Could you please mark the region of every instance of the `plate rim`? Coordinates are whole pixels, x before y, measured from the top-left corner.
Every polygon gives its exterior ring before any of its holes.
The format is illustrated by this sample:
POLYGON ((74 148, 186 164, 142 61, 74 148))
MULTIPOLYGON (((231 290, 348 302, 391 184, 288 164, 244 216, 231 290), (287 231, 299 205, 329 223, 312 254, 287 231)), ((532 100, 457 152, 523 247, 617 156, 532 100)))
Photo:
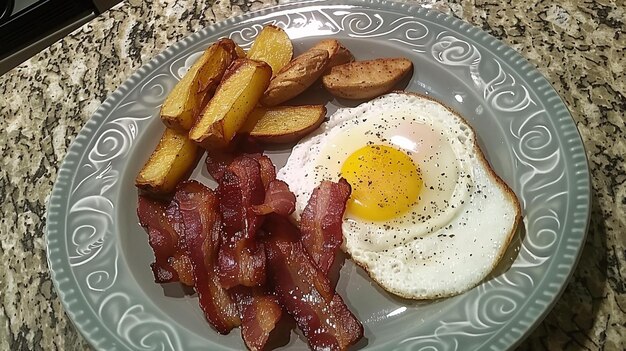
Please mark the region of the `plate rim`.
MULTIPOLYGON (((133 73, 112 93, 108 96, 84 125, 68 148, 57 173, 53 188, 46 207, 45 243, 49 270, 54 287, 70 320, 86 341, 93 347, 101 348, 101 341, 96 341, 94 334, 99 334, 98 320, 84 319, 84 307, 76 309, 76 302, 87 303, 84 299, 78 301, 76 283, 71 269, 65 267, 68 263, 61 240, 54 235, 67 235, 55 219, 68 214, 64 210, 59 213, 58 209, 69 202, 69 192, 73 184, 76 168, 90 139, 100 128, 107 117, 130 91, 141 81, 156 68, 166 63, 182 48, 196 44, 197 40, 221 34, 221 30, 230 25, 250 20, 287 9, 321 4, 334 5, 342 4, 395 10, 399 9, 409 15, 422 15, 425 19, 436 18, 434 24, 445 25, 467 37, 491 52, 502 51, 498 57, 521 76, 534 81, 534 86, 543 86, 542 93, 536 92, 544 101, 548 99, 557 101, 552 107, 565 112, 569 118, 564 122, 574 129, 574 135, 563 140, 568 144, 560 144, 559 147, 570 147, 574 144, 581 149, 577 155, 582 154, 582 160, 572 164, 571 173, 576 176, 576 186, 586 193, 576 199, 583 208, 570 210, 567 214, 582 213, 584 218, 579 228, 583 235, 576 241, 574 258, 557 270, 567 270, 563 278, 553 277, 562 281, 552 296, 544 297, 548 301, 536 318, 524 317, 532 320, 524 326, 507 348, 513 348, 521 343, 543 320, 552 309, 566 288, 574 272, 583 250, 589 227, 592 196, 588 158, 582 138, 568 107, 550 83, 536 67, 515 50, 497 38, 470 23, 452 16, 426 8, 418 4, 385 0, 351 0, 347 1, 325 0, 309 0, 298 2, 289 2, 263 8, 226 19, 194 32, 170 45, 133 73)), ((106 336, 99 336, 105 339, 111 334, 106 330, 106 336)), ((496 332, 488 340, 492 339, 500 332, 496 332)))

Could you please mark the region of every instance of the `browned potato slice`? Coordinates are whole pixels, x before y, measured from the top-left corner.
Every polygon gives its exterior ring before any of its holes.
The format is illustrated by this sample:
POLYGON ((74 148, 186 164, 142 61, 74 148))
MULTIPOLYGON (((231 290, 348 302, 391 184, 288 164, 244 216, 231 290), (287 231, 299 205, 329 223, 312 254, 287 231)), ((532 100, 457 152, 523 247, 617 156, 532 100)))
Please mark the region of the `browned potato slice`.
POLYGON ((156 148, 137 176, 134 184, 139 188, 153 193, 164 194, 172 192, 180 181, 193 170, 198 160, 200 152, 198 146, 187 137, 187 132, 182 132, 166 128, 156 148))
POLYGON ((273 78, 264 94, 261 103, 267 106, 274 106, 295 97, 301 93, 314 83, 324 72, 329 61, 328 50, 310 49, 295 58, 289 63, 273 78))
POLYGON ((226 70, 231 63, 236 58, 235 47, 235 43, 229 39, 222 39, 208 48, 194 64, 176 85, 166 98, 161 108, 160 114, 163 122, 170 128, 187 131, 191 128, 198 114, 212 95, 226 70))
POLYGON ((333 95, 337 97, 349 99, 368 99, 376 97, 391 91, 395 85, 407 75, 411 71, 413 66, 411 61, 405 58, 383 58, 367 61, 359 61, 345 64, 333 67, 329 73, 323 76, 322 81, 325 88, 333 95))
POLYGON ((293 53, 293 46, 288 36, 284 30, 278 27, 271 25, 266 25, 256 38, 247 55, 247 58, 266 62, 271 66, 274 75, 278 72, 292 59, 293 53))
POLYGON ((317 128, 323 121, 326 115, 326 108, 322 105, 305 105, 303 106, 258 107, 251 112, 246 124, 242 130, 247 132, 260 141, 266 143, 287 143, 297 141, 317 128))
POLYGON ((327 50, 329 53, 329 61, 328 66, 329 68, 354 61, 354 57, 351 52, 338 41, 334 39, 326 39, 320 41, 310 49, 316 49, 327 50))
POLYGON ((196 123, 189 132, 189 138, 206 148, 213 147, 225 147, 243 125, 248 115, 258 103, 269 83, 272 71, 269 65, 264 62, 247 59, 237 59, 228 70, 213 97, 201 113, 196 123))

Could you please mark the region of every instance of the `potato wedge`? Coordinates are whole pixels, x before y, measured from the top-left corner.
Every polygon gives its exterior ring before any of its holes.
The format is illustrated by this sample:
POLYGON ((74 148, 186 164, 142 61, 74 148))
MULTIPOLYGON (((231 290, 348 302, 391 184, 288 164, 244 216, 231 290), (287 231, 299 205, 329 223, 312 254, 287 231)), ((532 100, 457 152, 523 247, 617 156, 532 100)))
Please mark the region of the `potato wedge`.
POLYGON ((347 63, 354 61, 354 57, 352 53, 338 41, 334 39, 326 39, 320 41, 310 49, 314 49, 327 50, 329 53, 329 59, 328 68, 347 63))
POLYGON ((205 51, 176 85, 166 98, 161 108, 160 114, 163 122, 170 128, 187 131, 191 128, 198 114, 212 95, 226 70, 231 63, 236 57, 235 49, 236 45, 231 39, 222 39, 209 47, 205 51))
POLYGON ((284 30, 278 27, 271 25, 266 25, 257 36, 252 46, 248 52, 247 58, 267 62, 271 67, 274 76, 292 59, 293 53, 293 46, 288 36, 284 30))
POLYGON ((412 71, 413 66, 411 61, 405 58, 382 58, 368 61, 359 61, 345 64, 333 67, 329 73, 323 76, 322 81, 325 88, 333 95, 337 97, 349 99, 368 99, 376 97, 391 91, 396 84, 412 71))
POLYGON ((243 58, 235 60, 232 65, 224 76, 213 97, 201 113, 196 123, 189 132, 189 138, 206 148, 219 148, 227 146, 237 132, 243 125, 248 115, 255 107, 269 84, 272 72, 270 66, 264 62, 252 60, 243 58))
POLYGON ((194 169, 200 155, 200 150, 196 144, 189 139, 186 132, 181 132, 167 127, 156 148, 135 179, 135 185, 139 188, 155 194, 164 194, 171 193, 175 188, 178 183, 194 169))
POLYGON ((319 49, 310 49, 295 58, 279 71, 277 75, 273 78, 263 96, 261 103, 266 106, 274 106, 295 97, 301 93, 314 83, 325 71, 329 61, 328 51, 319 49))
POLYGON ((297 141, 317 128, 324 120, 327 111, 324 105, 305 105, 301 106, 258 107, 251 112, 245 125, 242 130, 263 143, 288 143, 297 141))

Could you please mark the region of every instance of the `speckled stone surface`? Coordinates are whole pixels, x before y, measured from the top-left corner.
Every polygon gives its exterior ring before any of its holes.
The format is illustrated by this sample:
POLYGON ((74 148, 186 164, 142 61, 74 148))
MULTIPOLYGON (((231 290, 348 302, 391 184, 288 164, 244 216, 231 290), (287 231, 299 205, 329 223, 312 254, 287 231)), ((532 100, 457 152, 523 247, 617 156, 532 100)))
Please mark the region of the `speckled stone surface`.
MULTIPOLYGON (((74 137, 104 99, 143 64, 177 40, 214 22, 274 3, 270 0, 194 1, 133 1, 120 4, 20 66, 0 78, 0 210, 0 350, 80 350, 89 348, 64 312, 50 279, 46 259, 44 232, 46 204, 60 163, 74 137)), ((586 245, 575 273, 563 295, 546 318, 521 346, 522 350, 624 350, 626 335, 626 142, 626 2, 619 0, 574 1, 479 1, 438 1, 434 5, 489 32, 517 50, 540 70, 554 86, 569 108, 581 133, 590 163, 593 191, 592 217, 586 245)))

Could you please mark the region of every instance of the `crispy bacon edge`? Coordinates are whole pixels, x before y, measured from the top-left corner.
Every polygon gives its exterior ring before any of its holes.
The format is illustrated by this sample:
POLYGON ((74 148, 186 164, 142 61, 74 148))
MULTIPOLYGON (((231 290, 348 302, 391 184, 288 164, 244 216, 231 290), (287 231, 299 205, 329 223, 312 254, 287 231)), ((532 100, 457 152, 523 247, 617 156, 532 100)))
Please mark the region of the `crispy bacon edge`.
POLYGON ((179 186, 174 196, 174 200, 177 204, 183 220, 187 252, 192 262, 195 287, 199 297, 199 303, 208 321, 219 333, 226 334, 241 324, 237 306, 230 296, 227 290, 220 285, 216 270, 216 262, 219 243, 222 235, 218 199, 212 190, 195 181, 186 181, 179 186))
POLYGON ((346 208, 346 203, 351 192, 351 188, 348 182, 342 177, 338 182, 324 181, 313 191, 305 209, 302 212, 299 226, 302 233, 302 241, 307 251, 324 274, 328 273, 333 263, 337 252, 343 241, 342 225, 344 213, 346 208))

